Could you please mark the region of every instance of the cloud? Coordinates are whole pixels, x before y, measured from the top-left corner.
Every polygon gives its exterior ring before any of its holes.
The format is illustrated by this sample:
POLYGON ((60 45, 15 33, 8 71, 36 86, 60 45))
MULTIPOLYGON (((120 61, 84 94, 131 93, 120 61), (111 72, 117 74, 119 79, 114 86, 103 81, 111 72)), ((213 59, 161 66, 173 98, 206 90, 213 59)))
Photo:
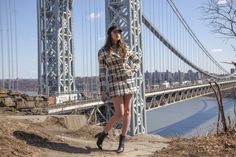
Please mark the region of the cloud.
POLYGON ((227 0, 220 0, 216 3, 219 5, 227 4, 229 1, 227 0))
POLYGON ((91 14, 90 12, 89 18, 92 20, 96 19, 101 17, 101 13, 96 13, 92 12, 91 14))
POLYGON ((224 49, 216 48, 218 49, 214 48, 210 51, 213 52, 222 52, 223 50, 224 49))

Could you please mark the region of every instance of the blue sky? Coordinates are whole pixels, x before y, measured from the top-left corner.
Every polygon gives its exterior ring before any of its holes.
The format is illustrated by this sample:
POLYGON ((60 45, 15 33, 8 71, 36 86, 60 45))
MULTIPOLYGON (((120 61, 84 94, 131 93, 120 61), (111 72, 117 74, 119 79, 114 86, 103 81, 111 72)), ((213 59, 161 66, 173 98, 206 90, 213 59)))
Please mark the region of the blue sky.
MULTIPOLYGON (((98 49, 104 42, 105 38, 104 21, 105 17, 103 0, 89 0, 89 2, 84 0, 74 0, 74 34, 75 62, 75 76, 90 75, 92 76, 97 74, 97 61, 96 54, 98 49)), ((17 35, 19 62, 19 78, 37 78, 37 28, 37 15, 36 0, 16 0, 17 35)), ((201 21, 202 15, 199 8, 206 0, 173 0, 183 16, 197 36, 211 54, 218 61, 226 61, 235 60, 236 55, 231 48, 232 41, 227 42, 222 38, 217 35, 210 33, 210 30, 205 21, 201 21)), ((5 60, 7 60, 5 51, 7 46, 6 41, 6 31, 3 27, 4 37, 4 50, 5 60)), ((221 64, 228 70, 233 66, 221 64)), ((5 72, 6 77, 8 76, 6 63, 4 63, 6 69, 5 72)), ((4 6, 6 0, 0 0, 4 6)), ((156 16, 152 12, 149 16, 156 16)), ((144 12, 145 15, 149 15, 149 13, 144 12)), ((2 9, 4 18, 4 9, 2 9)), ((150 1, 151 4, 153 0, 150 1)), ((1 77, 1 70, 0 75, 1 77)))
MULTIPOLYGON (((203 16, 200 9, 199 9, 203 4, 207 2, 207 0, 174 0, 175 3, 178 8, 193 31, 197 36, 210 53, 216 60, 220 62, 223 61, 234 61, 236 58, 236 52, 233 52, 233 50, 230 45, 235 45, 235 42, 232 40, 227 40, 220 35, 217 34, 213 34, 210 30, 209 25, 208 27, 207 22, 202 20, 203 16)), ((234 67, 233 66, 225 64, 220 64, 227 70, 234 67)), ((226 1, 224 0, 219 0, 219 3, 223 3, 226 1)))

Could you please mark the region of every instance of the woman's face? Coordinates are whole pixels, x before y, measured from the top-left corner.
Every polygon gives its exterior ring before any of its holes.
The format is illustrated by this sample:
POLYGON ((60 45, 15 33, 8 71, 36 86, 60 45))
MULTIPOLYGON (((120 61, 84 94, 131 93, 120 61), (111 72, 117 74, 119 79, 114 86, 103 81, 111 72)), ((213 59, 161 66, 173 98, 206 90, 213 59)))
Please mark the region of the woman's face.
POLYGON ((111 32, 111 37, 113 42, 115 42, 115 43, 121 39, 121 32, 116 30, 115 30, 111 32))

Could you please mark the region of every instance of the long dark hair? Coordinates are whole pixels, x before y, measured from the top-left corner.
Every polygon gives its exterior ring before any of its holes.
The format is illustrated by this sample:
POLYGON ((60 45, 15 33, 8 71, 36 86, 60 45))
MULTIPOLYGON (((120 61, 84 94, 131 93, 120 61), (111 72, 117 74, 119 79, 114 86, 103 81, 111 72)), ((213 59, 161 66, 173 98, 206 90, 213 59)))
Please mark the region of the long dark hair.
MULTIPOLYGON (((117 49, 118 47, 118 52, 123 59, 123 61, 125 57, 127 52, 125 43, 124 42, 122 35, 121 34, 121 39, 116 43, 117 49)), ((110 55, 112 50, 112 46, 114 45, 112 41, 111 33, 109 33, 107 37, 106 42, 104 46, 105 50, 109 52, 109 56, 110 55)))

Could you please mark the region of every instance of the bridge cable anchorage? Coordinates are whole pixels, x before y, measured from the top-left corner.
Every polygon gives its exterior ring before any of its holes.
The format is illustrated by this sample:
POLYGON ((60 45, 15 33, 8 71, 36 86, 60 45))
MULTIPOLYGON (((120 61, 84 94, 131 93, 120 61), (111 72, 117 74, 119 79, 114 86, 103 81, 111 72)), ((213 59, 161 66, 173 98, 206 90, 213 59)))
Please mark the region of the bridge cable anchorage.
POLYGON ((213 75, 210 73, 206 71, 205 71, 196 65, 194 64, 190 61, 177 50, 163 35, 158 31, 144 15, 142 15, 142 21, 153 34, 166 46, 177 56, 183 61, 191 67, 196 70, 206 75, 207 76, 209 76, 216 79, 222 79, 229 78, 235 75, 236 73, 224 76, 218 75, 213 75))

